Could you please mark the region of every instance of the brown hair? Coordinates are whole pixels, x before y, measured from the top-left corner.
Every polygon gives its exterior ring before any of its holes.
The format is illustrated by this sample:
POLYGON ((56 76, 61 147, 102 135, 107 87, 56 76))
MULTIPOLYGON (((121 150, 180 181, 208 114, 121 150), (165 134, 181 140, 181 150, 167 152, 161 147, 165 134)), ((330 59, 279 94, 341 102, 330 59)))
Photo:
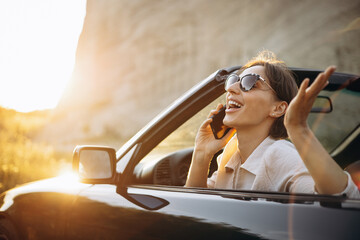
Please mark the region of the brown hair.
MULTIPOLYGON (((261 52, 255 57, 248 62, 239 70, 239 74, 246 69, 255 66, 264 66, 265 70, 265 73, 269 80, 271 86, 275 91, 277 95, 277 98, 288 103, 296 96, 298 89, 293 73, 291 71, 283 61, 277 59, 275 54, 270 51, 266 50, 261 52)), ((271 126, 269 134, 272 138, 277 139, 287 138, 288 136, 287 131, 284 125, 284 115, 280 116, 282 117, 277 118, 271 126)))

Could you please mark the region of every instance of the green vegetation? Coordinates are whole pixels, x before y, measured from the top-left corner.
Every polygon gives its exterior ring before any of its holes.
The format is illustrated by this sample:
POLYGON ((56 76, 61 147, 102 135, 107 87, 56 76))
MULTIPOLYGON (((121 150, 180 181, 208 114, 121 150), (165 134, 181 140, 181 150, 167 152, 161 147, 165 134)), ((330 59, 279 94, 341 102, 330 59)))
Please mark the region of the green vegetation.
POLYGON ((0 108, 0 192, 2 192, 17 185, 31 181, 41 179, 58 175, 61 169, 68 168, 70 167, 69 160, 66 160, 66 156, 63 156, 55 151, 53 147, 42 143, 38 143, 33 140, 31 136, 34 132, 46 124, 47 112, 20 113, 15 111, 2 108, 0 108))

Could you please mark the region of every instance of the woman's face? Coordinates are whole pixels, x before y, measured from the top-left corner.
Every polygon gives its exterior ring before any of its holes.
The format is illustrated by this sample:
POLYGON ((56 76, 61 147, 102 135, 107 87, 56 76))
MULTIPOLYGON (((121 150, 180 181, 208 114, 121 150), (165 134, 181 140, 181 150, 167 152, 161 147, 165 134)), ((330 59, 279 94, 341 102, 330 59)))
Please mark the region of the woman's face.
MULTIPOLYGON (((255 127, 266 122, 269 123, 269 119, 272 122, 271 114, 277 102, 274 91, 266 84, 259 80, 258 80, 252 89, 246 92, 244 92, 240 89, 239 82, 231 85, 228 89, 226 96, 226 104, 227 106, 226 113, 223 123, 228 126, 237 129, 241 129, 245 127, 255 127)), ((254 73, 259 75, 266 80, 267 83, 270 83, 268 78, 265 74, 265 68, 262 66, 254 66, 244 70, 240 75, 240 78, 245 75, 250 73, 254 73)))

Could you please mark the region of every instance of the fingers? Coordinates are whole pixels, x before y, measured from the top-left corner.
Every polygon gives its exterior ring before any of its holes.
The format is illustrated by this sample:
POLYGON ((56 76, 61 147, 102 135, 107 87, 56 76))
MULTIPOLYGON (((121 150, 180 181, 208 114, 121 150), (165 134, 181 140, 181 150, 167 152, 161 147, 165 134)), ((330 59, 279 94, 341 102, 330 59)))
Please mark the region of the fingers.
POLYGON ((323 87, 327 80, 324 73, 320 73, 314 81, 307 90, 307 94, 308 92, 309 96, 312 96, 317 95, 323 88, 323 87))
POLYGON ((335 66, 330 66, 324 71, 323 76, 324 78, 322 82, 323 82, 323 84, 321 88, 322 89, 326 87, 326 84, 327 86, 329 82, 328 81, 331 75, 335 72, 336 68, 335 66))
POLYGON ((202 128, 206 128, 213 120, 212 118, 209 118, 207 119, 202 123, 200 127, 202 128))
POLYGON ((329 79, 330 76, 335 72, 336 68, 335 66, 329 66, 325 71, 324 73, 326 78, 329 79))
POLYGON ((216 108, 216 109, 210 111, 209 116, 208 114, 208 118, 210 118, 214 115, 218 113, 219 111, 223 106, 223 104, 218 104, 216 108))
POLYGON ((328 81, 330 77, 334 72, 336 69, 337 68, 333 66, 329 66, 323 73, 320 73, 308 89, 306 90, 309 95, 309 97, 312 97, 317 96, 320 91, 324 89, 324 88, 328 83, 328 81))
POLYGON ((302 98, 305 94, 307 88, 309 84, 310 79, 309 78, 305 78, 307 79, 303 79, 305 80, 302 82, 298 91, 298 96, 302 98))
POLYGON ((220 110, 223 106, 223 104, 219 103, 217 106, 216 110, 220 110))

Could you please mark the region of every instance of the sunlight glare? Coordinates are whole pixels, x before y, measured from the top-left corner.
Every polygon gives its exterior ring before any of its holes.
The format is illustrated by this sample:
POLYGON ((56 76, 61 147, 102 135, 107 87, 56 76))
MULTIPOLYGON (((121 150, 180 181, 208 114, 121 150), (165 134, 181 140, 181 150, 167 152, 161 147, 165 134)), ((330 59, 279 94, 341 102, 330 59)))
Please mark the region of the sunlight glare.
POLYGON ((0 42, 0 105, 20 111, 25 112, 54 108, 57 104, 72 74, 75 61, 75 55, 78 39, 81 32, 86 10, 86 0, 71 1, 43 0, 30 1, 22 0, 15 0, 13 1, 0 1, 0 30, 2 34, 0 42))
POLYGON ((72 170, 64 169, 62 170, 61 170, 57 178, 65 185, 71 184, 79 181, 79 177, 77 173, 73 172, 72 170))

